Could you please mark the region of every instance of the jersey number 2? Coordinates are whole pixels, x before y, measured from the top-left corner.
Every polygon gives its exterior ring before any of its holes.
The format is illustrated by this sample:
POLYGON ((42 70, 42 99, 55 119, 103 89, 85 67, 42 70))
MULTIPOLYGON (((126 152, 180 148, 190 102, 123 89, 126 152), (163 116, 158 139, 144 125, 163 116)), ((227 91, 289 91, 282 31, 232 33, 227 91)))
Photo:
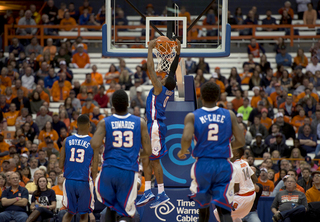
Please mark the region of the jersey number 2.
POLYGON ((219 127, 218 124, 209 124, 208 129, 209 129, 208 134, 208 141, 218 141, 218 135, 217 135, 219 131, 219 127))
POLYGON ((85 150, 83 149, 79 149, 77 150, 78 158, 75 158, 75 148, 73 148, 72 147, 71 152, 70 162, 75 162, 82 163, 84 160, 85 150))
POLYGON ((129 148, 133 146, 133 132, 131 131, 127 131, 123 132, 119 131, 114 131, 113 134, 115 141, 114 143, 113 141, 113 146, 118 148, 124 146, 122 147, 129 148), (125 141, 123 143, 123 139, 124 137, 125 141))

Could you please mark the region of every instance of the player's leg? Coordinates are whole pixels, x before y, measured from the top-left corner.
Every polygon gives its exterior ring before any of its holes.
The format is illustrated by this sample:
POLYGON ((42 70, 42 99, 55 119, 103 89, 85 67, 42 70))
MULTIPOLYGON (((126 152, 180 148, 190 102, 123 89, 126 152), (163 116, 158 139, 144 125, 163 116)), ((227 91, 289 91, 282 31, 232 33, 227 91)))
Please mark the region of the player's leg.
POLYGON ((218 206, 215 207, 217 207, 217 211, 221 222, 233 222, 231 215, 231 211, 230 211, 218 206))
POLYGON ((117 217, 117 215, 116 211, 111 210, 108 206, 105 213, 105 219, 104 221, 102 220, 100 221, 104 222, 115 222, 117 217))
POLYGON ((80 217, 80 222, 87 222, 88 220, 88 213, 84 214, 81 214, 80 217))
POLYGON ((83 222, 87 221, 88 219, 88 214, 92 212, 94 207, 94 203, 93 186, 93 182, 91 181, 88 182, 84 181, 79 181, 77 185, 78 203, 78 212, 81 216, 80 217, 80 221, 83 222))
POLYGON ((63 217, 62 222, 70 222, 72 219, 74 215, 68 212, 67 211, 63 217))
POLYGON ((72 180, 67 180, 67 178, 64 182, 63 187, 63 204, 68 210, 68 211, 63 217, 63 218, 62 222, 70 222, 77 211, 77 204, 76 191, 75 182, 72 180))

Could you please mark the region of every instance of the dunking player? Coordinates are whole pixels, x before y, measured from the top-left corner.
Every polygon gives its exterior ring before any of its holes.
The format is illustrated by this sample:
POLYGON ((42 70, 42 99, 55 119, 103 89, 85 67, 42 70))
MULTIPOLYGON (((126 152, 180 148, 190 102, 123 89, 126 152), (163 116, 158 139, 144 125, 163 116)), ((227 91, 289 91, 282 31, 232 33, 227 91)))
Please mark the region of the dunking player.
POLYGON ((175 73, 178 65, 181 45, 179 40, 176 41, 178 45, 176 55, 170 69, 169 75, 161 81, 158 80, 154 67, 153 56, 152 50, 156 45, 156 39, 149 42, 147 65, 148 69, 153 86, 148 95, 146 103, 146 111, 148 123, 148 131, 151 139, 152 155, 148 158, 143 158, 142 161, 145 178, 145 191, 143 195, 136 205, 139 207, 145 205, 149 202, 155 199, 155 195, 151 192, 151 183, 152 170, 153 168, 158 185, 158 194, 154 203, 153 202, 149 207, 154 208, 170 200, 170 199, 166 194, 164 190, 163 175, 163 171, 159 160, 168 152, 165 143, 165 137, 167 128, 163 121, 165 120, 165 111, 169 97, 174 94, 174 89, 176 85, 175 77, 175 73))
POLYGON ((63 218, 63 222, 70 222, 73 216, 78 213, 81 215, 80 220, 83 222, 88 221, 88 213, 92 212, 94 206, 93 193, 93 182, 90 174, 91 174, 90 166, 92 161, 92 175, 94 179, 97 175, 98 163, 98 159, 99 155, 94 154, 90 144, 91 137, 88 135, 90 127, 90 122, 89 117, 85 115, 80 115, 77 119, 78 134, 66 138, 63 143, 60 155, 59 165, 61 169, 64 169, 64 176, 66 179, 63 185, 63 204, 67 207, 68 211, 63 218))
POLYGON ((139 168, 139 164, 138 160, 141 147, 144 149, 141 153, 141 157, 147 157, 151 155, 151 147, 150 138, 148 134, 147 125, 144 119, 129 114, 127 110, 128 104, 128 96, 124 90, 116 90, 112 97, 112 103, 115 109, 115 114, 105 118, 99 122, 97 129, 91 141, 92 148, 94 149, 94 154, 98 154, 105 136, 105 150, 103 156, 103 162, 101 171, 97 178, 95 187, 98 200, 108 206, 106 214, 106 221, 111 222, 116 221, 117 213, 121 216, 120 221, 131 221, 131 217, 133 217, 136 211, 135 202, 137 195, 137 183, 139 168))
POLYGON ((197 159, 191 170, 191 177, 193 180, 191 184, 190 189, 193 194, 191 197, 197 204, 199 208, 199 222, 205 222, 209 221, 210 213, 209 207, 211 203, 215 204, 222 222, 232 222, 231 214, 233 195, 234 184, 230 183, 233 173, 233 165, 228 160, 232 155, 232 150, 245 146, 245 139, 239 127, 235 114, 231 111, 217 107, 216 103, 220 95, 220 88, 216 83, 208 82, 201 87, 201 98, 203 107, 187 115, 184 122, 185 126, 181 141, 181 149, 178 154, 179 158, 184 159, 189 152, 188 150, 194 135, 197 142, 192 154, 197 159), (235 139, 231 142, 232 134, 235 139))
MULTIPOLYGON (((241 149, 234 150, 233 153, 234 156, 230 159, 233 163, 235 175, 233 179, 234 185, 234 190, 235 194, 234 196, 233 205, 234 211, 232 211, 231 215, 234 222, 242 222, 241 218, 244 218, 250 211, 253 205, 256 196, 255 189, 255 184, 258 180, 255 174, 247 162, 241 159, 244 154, 243 148, 239 148, 241 149)), ((219 222, 219 215, 215 209, 215 216, 219 222)))

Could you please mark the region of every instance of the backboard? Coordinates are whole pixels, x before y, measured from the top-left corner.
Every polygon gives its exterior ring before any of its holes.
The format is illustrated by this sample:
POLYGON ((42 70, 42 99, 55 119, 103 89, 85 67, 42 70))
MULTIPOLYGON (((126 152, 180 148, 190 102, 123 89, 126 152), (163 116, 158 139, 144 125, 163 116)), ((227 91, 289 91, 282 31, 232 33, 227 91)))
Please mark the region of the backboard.
POLYGON ((106 23, 102 29, 103 38, 102 53, 104 57, 136 57, 147 58, 148 41, 162 35, 179 37, 182 44, 181 57, 228 57, 230 53, 231 25, 227 24, 228 6, 228 0, 214 0, 210 3, 205 0, 198 0, 197 4, 201 5, 201 13, 193 13, 191 6, 186 5, 182 6, 182 0, 179 4, 170 2, 152 6, 155 13, 148 14, 149 12, 145 12, 147 5, 142 5, 140 0, 121 0, 122 8, 118 5, 117 0, 106 0, 106 23), (187 17, 179 17, 179 13, 184 12, 184 6, 191 16, 187 21, 187 17), (126 15, 127 21, 122 15, 123 8, 130 8, 131 12, 126 15), (207 18, 208 23, 214 25, 204 25, 207 18))

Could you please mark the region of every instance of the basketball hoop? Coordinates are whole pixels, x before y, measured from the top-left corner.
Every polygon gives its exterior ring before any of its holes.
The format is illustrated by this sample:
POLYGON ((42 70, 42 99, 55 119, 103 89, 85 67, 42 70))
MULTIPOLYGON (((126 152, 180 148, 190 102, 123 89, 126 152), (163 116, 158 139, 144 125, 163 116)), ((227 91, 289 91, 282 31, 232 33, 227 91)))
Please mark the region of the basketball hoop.
POLYGON ((170 41, 170 39, 165 36, 161 36, 157 38, 157 45, 154 47, 153 52, 157 58, 158 65, 155 71, 158 72, 169 72, 171 65, 176 55, 176 51, 177 43, 174 41, 170 41))

